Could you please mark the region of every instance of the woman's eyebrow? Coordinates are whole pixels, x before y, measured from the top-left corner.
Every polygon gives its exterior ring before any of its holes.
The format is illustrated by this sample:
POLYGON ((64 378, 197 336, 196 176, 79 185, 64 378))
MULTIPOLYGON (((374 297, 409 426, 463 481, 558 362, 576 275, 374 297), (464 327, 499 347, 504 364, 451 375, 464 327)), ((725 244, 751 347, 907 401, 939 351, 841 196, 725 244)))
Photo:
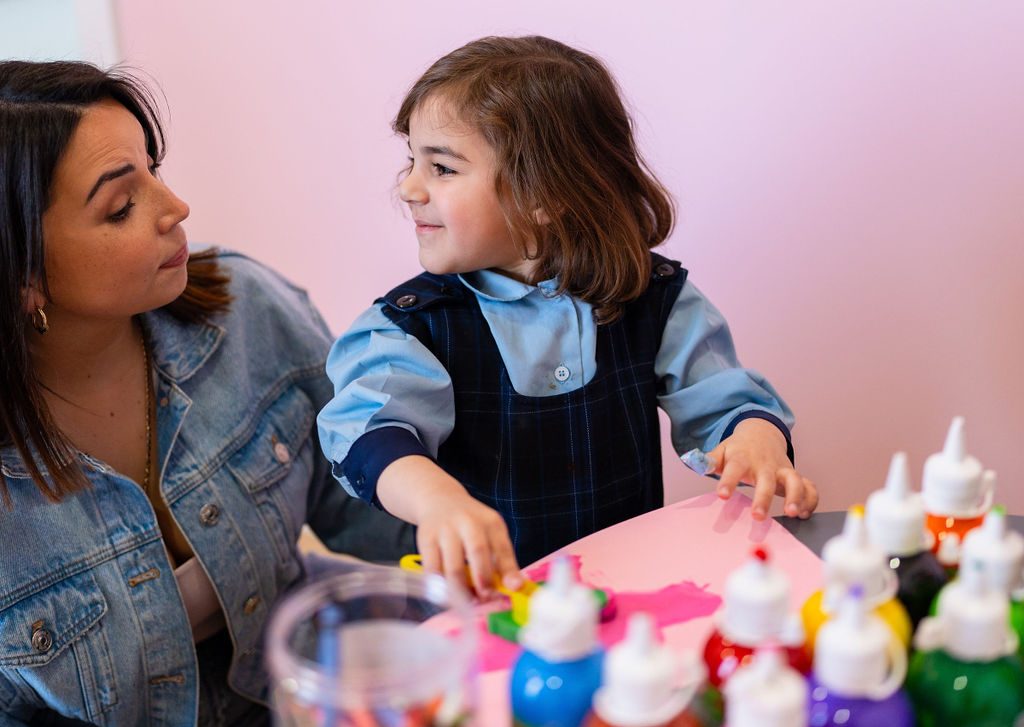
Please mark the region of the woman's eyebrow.
POLYGON ((129 163, 112 171, 104 172, 100 176, 90 191, 84 204, 88 204, 98 191, 103 184, 107 182, 128 174, 134 172, 136 168, 133 164, 129 163))

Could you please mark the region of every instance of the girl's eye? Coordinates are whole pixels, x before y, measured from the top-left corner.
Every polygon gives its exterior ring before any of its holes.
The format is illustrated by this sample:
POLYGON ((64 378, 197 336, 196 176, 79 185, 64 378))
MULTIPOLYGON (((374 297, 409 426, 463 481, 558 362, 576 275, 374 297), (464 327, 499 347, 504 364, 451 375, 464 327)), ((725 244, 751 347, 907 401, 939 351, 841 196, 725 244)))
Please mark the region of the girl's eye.
POLYGON ((121 223, 127 219, 131 210, 135 205, 134 201, 130 198, 129 198, 128 202, 120 209, 108 216, 108 221, 114 224, 121 223))
POLYGON ((447 176, 456 174, 455 170, 438 163, 433 163, 432 166, 439 177, 440 176, 447 176))

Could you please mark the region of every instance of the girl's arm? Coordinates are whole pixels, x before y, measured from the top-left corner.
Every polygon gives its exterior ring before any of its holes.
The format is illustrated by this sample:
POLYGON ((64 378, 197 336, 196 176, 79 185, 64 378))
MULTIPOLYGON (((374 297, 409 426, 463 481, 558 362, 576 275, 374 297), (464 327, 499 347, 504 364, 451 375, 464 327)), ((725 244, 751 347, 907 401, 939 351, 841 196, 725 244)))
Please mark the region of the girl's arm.
POLYGON ((499 513, 472 498, 461 484, 433 462, 439 448, 454 428, 454 398, 450 377, 442 365, 418 339, 404 332, 375 307, 364 313, 332 347, 326 368, 336 393, 317 418, 322 448, 332 464, 334 476, 352 494, 418 526, 416 540, 426 568, 441 573, 465 585, 467 559, 473 574, 473 588, 483 596, 492 593, 495 573, 506 580, 510 588, 518 587, 519 574, 507 528, 499 513))
POLYGON ((813 483, 800 475, 793 467, 789 430, 793 423, 792 412, 768 381, 755 371, 743 368, 738 359, 728 326, 723 316, 690 281, 683 285, 668 318, 655 366, 660 385, 659 404, 667 413, 672 424, 672 442, 679 455, 694 448, 710 452, 718 466, 714 473, 720 475, 719 496, 729 497, 740 481, 755 486, 752 514, 757 519, 766 518, 773 494, 785 495, 785 513, 806 518, 817 507, 817 491, 813 483))

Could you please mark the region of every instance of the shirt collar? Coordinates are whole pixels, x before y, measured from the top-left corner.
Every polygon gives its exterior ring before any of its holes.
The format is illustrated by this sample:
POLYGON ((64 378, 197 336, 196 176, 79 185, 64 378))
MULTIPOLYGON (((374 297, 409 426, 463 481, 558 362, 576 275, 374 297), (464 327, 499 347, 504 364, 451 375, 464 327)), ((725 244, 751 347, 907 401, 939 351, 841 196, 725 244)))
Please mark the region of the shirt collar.
POLYGON ((218 348, 226 331, 221 327, 210 322, 188 323, 178 319, 165 310, 159 309, 143 314, 142 319, 147 332, 154 366, 169 378, 179 382, 186 380, 196 373, 218 348))
POLYGON ((540 290, 548 297, 554 294, 558 287, 557 279, 546 280, 534 285, 518 281, 497 271, 486 269, 461 274, 458 276, 461 282, 477 295, 485 299, 501 302, 511 302, 523 299, 529 295, 540 290))

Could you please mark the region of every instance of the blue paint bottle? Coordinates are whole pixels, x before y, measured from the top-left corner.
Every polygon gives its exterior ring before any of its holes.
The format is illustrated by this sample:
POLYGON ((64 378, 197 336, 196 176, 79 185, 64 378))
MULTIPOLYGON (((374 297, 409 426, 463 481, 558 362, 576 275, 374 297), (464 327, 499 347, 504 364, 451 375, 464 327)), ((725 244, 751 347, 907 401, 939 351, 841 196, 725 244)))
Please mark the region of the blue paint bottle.
POLYGON ((597 632, 599 617, 598 605, 590 590, 576 581, 568 559, 559 559, 552 565, 547 582, 530 599, 528 621, 520 631, 520 642, 525 649, 515 664, 510 679, 511 705, 514 725, 526 727, 577 727, 583 724, 590 711, 594 693, 601 683, 604 652, 599 642, 597 632))

